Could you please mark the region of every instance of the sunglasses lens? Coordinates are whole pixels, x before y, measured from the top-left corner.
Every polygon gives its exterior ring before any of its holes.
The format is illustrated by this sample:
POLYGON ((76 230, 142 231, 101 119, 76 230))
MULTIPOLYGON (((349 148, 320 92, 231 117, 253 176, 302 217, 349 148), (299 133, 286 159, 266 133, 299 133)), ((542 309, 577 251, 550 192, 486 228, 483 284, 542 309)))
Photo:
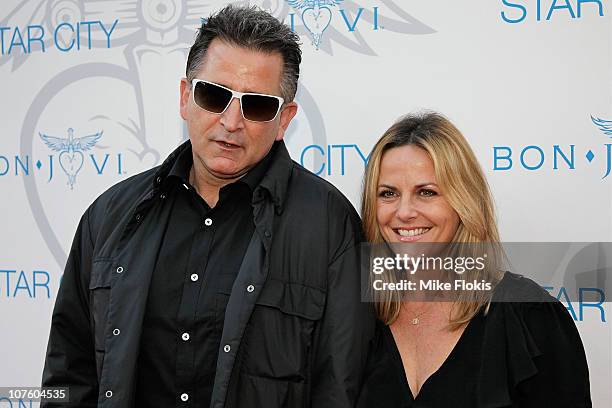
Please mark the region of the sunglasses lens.
POLYGON ((229 91, 213 84, 202 82, 197 82, 194 91, 194 100, 197 105, 203 109, 213 113, 220 113, 224 111, 232 97, 232 93, 229 91))
POLYGON ((275 118, 279 108, 280 101, 277 99, 269 96, 261 95, 244 95, 242 98, 242 108, 245 118, 252 121, 269 121, 275 118))

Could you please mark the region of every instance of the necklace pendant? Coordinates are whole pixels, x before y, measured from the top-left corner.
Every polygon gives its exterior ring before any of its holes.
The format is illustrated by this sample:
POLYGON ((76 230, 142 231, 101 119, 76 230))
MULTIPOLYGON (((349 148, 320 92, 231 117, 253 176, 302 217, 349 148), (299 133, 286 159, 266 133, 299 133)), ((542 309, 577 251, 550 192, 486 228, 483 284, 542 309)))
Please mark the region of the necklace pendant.
POLYGON ((419 318, 413 318, 412 320, 412 324, 415 325, 419 324, 419 318))

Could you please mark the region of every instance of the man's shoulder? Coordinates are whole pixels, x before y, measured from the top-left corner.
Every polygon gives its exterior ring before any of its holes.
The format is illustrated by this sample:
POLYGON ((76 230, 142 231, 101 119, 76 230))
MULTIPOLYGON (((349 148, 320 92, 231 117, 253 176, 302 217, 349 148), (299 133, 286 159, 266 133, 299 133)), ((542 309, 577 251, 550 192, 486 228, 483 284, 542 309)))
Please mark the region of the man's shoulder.
POLYGON ((314 198, 324 196, 340 205, 347 206, 354 211, 354 208, 348 199, 338 188, 328 181, 316 175, 296 162, 292 161, 292 175, 291 186, 292 184, 291 194, 295 194, 304 195, 305 197, 314 198))
POLYGON ((361 221, 357 212, 347 197, 334 185, 309 171, 296 162, 292 160, 291 175, 288 181, 288 188, 282 215, 283 221, 278 224, 281 230, 289 231, 289 235, 293 237, 300 235, 300 240, 288 240, 284 243, 305 248, 319 248, 328 255, 323 258, 328 264, 332 262, 347 250, 363 240, 361 221))
POLYGON ((328 181, 316 175, 297 163, 293 162, 292 176, 290 181, 289 196, 287 202, 288 209, 293 215, 297 215, 304 220, 326 220, 325 226, 333 230, 338 229, 349 233, 348 228, 353 232, 360 233, 361 229, 361 221, 357 212, 349 199, 335 186, 328 181))

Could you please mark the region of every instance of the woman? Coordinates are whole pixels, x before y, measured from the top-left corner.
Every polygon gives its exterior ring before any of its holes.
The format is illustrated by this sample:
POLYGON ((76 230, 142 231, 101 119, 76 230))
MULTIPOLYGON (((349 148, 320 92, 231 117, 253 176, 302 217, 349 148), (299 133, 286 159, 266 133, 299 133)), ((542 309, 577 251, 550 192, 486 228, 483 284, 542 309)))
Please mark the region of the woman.
MULTIPOLYGON (((590 407, 589 378, 584 350, 575 326, 566 309, 531 280, 499 269, 499 257, 493 257, 484 270, 475 272, 477 278, 492 283, 492 291, 463 291, 452 301, 404 301, 396 291, 375 292, 375 304, 379 321, 378 332, 369 357, 369 371, 360 398, 359 407, 590 407), (509 298, 519 293, 521 298, 509 298)), ((362 214, 366 236, 371 243, 435 243, 479 245, 484 243, 501 253, 492 200, 486 180, 472 150, 460 132, 446 119, 435 112, 406 116, 389 128, 372 150, 366 172, 362 203, 362 214)))

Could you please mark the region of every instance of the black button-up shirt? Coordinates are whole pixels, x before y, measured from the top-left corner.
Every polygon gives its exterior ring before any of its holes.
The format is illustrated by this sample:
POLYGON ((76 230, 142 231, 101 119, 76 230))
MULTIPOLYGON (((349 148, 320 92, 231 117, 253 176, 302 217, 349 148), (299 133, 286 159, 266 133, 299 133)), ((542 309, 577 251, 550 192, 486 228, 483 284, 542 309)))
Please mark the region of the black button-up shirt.
POLYGON ((251 201, 252 195, 268 167, 272 151, 241 179, 222 188, 216 205, 212 209, 189 183, 189 173, 193 163, 192 152, 191 147, 181 153, 166 179, 163 189, 167 192, 164 204, 172 207, 152 277, 143 324, 136 385, 136 407, 158 407, 177 406, 208 407, 211 398, 226 306, 231 289, 254 230, 251 201))

